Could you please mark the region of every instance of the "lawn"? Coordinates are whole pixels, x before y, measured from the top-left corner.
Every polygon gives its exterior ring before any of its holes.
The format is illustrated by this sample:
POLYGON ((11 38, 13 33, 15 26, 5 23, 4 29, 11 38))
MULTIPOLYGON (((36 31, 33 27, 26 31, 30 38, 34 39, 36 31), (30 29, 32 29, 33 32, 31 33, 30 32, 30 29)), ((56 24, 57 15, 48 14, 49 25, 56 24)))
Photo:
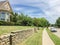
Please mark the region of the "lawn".
POLYGON ((42 29, 40 30, 36 33, 35 33, 30 37, 22 44, 20 45, 42 45, 42 34, 43 30, 42 29))
POLYGON ((13 31, 20 30, 24 30, 29 29, 34 27, 31 26, 0 26, 0 35, 12 32, 13 31))
POLYGON ((51 39, 52 39, 55 44, 56 45, 60 45, 60 38, 55 35, 51 32, 50 31, 48 28, 47 31, 51 39))

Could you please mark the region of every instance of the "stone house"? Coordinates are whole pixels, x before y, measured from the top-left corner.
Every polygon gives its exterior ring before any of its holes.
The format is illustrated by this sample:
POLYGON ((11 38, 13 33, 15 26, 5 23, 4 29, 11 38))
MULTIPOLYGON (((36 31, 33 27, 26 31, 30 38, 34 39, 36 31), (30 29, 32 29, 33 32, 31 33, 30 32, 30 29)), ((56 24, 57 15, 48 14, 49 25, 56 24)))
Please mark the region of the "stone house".
POLYGON ((0 21, 6 21, 10 22, 10 15, 12 14, 10 14, 12 11, 12 9, 8 0, 4 0, 6 1, 0 1, 0 21))

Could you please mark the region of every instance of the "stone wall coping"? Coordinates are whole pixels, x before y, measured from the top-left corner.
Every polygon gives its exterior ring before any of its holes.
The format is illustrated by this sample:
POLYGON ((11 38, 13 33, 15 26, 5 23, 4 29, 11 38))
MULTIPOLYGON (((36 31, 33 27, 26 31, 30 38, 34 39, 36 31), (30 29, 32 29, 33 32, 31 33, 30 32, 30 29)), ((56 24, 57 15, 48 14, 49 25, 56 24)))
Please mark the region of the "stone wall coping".
POLYGON ((31 28, 29 29, 21 30, 13 31, 10 33, 15 33, 23 31, 31 30, 35 28, 31 28))
POLYGON ((0 40, 2 38, 9 37, 11 35, 16 35, 12 33, 17 33, 23 31, 31 30, 35 28, 31 28, 29 29, 23 30, 19 30, 11 32, 10 34, 6 33, 0 36, 0 40))
POLYGON ((10 36, 10 34, 3 34, 5 35, 1 35, 0 38, 0 39, 5 38, 10 36))

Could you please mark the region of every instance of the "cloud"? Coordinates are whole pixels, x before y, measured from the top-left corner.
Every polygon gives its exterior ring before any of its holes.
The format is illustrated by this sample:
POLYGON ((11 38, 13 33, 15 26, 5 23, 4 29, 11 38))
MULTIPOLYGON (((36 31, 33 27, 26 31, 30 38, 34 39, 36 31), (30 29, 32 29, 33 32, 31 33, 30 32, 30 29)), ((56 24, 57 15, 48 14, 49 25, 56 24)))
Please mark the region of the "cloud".
POLYGON ((22 12, 29 15, 29 16, 34 17, 44 17, 51 23, 55 23, 57 18, 60 17, 60 9, 59 11, 60 7, 60 0, 22 0, 24 1, 20 0, 9 0, 12 7, 14 11, 22 13, 20 12, 22 12), (13 2, 14 2, 14 3, 13 4, 13 2))

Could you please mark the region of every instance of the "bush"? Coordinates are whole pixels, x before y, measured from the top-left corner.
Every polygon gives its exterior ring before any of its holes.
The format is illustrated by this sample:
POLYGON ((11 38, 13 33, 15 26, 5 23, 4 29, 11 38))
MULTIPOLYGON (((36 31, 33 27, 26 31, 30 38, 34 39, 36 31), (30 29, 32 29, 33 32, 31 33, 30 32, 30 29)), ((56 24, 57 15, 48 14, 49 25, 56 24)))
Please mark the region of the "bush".
POLYGON ((14 25, 14 22, 12 22, 0 21, 0 25, 9 25, 7 26, 11 25, 14 25))

